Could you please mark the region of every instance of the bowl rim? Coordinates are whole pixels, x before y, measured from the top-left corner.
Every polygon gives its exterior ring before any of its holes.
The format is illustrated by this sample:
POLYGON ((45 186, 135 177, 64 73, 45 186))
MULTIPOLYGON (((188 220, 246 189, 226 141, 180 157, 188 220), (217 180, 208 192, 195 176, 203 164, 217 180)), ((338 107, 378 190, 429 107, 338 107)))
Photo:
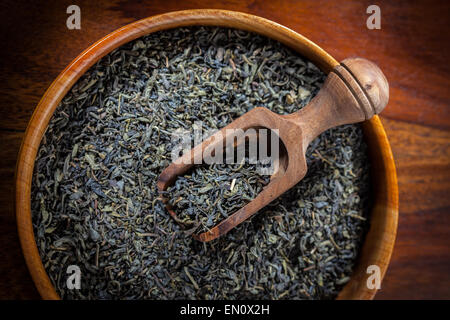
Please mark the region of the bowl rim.
MULTIPOLYGON (((145 18, 129 24, 110 33, 90 46, 74 59, 58 76, 46 91, 35 109, 29 122, 22 141, 16 166, 15 203, 18 232, 22 249, 27 266, 37 289, 43 299, 60 299, 45 270, 35 240, 31 212, 31 188, 35 159, 42 138, 53 114, 62 99, 82 75, 101 58, 125 43, 154 32, 180 27, 197 25, 227 27, 245 30, 260 34, 278 41, 300 53, 319 67, 323 72, 328 73, 339 63, 320 47, 297 32, 270 20, 246 13, 215 9, 195 9, 169 12, 145 18)), ((360 253, 364 262, 378 265, 382 282, 392 253, 396 235, 398 218, 398 189, 396 171, 391 149, 382 124, 377 115, 363 124, 364 134, 370 136, 369 150, 377 150, 370 157, 375 156, 377 160, 376 177, 379 190, 375 190, 375 205, 371 213, 377 216, 376 226, 371 225, 360 253)), ((372 299, 378 290, 367 288, 366 282, 367 274, 361 263, 357 261, 357 265, 349 281, 340 292, 337 299, 372 299)))

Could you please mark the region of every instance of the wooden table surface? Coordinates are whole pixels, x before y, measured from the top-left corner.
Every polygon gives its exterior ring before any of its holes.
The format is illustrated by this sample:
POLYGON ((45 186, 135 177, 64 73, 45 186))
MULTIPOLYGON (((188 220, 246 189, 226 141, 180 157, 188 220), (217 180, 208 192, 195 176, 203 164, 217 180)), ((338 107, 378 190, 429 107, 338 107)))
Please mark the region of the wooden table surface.
POLYGON ((376 299, 450 299, 450 219, 450 82, 449 78, 450 38, 450 1, 375 1, 381 10, 381 30, 369 30, 366 26, 366 8, 374 1, 243 1, 148 1, 144 3, 136 1, 55 1, 41 4, 37 1, 4 0, 0 6, 1 43, 0 62, 0 299, 39 299, 38 295, 24 262, 17 234, 14 207, 14 171, 21 140, 33 110, 46 89, 59 73, 86 47, 115 29, 141 18, 170 11, 197 8, 218 8, 246 12, 264 17, 282 24, 302 34, 323 48, 338 60, 357 54, 374 61, 382 68, 390 83, 390 101, 381 117, 393 150, 399 179, 400 213, 397 239, 391 263, 376 299), (75 3, 81 7, 81 30, 68 30, 66 26, 66 7, 75 3))

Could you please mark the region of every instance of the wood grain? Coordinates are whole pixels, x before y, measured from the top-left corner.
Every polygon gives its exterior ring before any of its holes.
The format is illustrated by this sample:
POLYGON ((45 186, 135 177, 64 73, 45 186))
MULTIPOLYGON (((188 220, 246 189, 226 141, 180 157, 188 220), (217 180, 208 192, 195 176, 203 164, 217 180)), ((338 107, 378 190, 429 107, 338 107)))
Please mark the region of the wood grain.
POLYGON ((396 244, 389 268, 381 289, 375 298, 380 299, 450 299, 450 275, 448 271, 450 266, 450 254, 448 247, 450 240, 449 220, 450 204, 450 131, 442 130, 399 121, 381 119, 388 134, 395 158, 398 176, 400 207, 399 221, 396 244))
MULTIPOLYGON (((307 167, 305 154, 309 144, 323 132, 334 127, 366 121, 382 111, 387 104, 389 96, 389 86, 383 73, 374 63, 362 58, 349 58, 334 66, 333 70, 329 73, 322 87, 316 95, 303 109, 288 115, 279 115, 263 107, 257 107, 241 116, 195 147, 164 169, 158 178, 157 185, 162 197, 169 186, 173 184, 177 177, 186 173, 194 164, 196 159, 202 159, 205 154, 211 154, 209 150, 218 150, 234 145, 237 137, 236 145, 242 144, 246 138, 236 134, 237 129, 245 132, 250 129, 265 128, 278 131, 278 136, 283 146, 279 159, 279 168, 271 177, 270 183, 251 201, 222 221, 205 232, 192 235, 197 240, 207 242, 224 235, 259 211, 298 183, 306 175, 307 167)), ((396 172, 394 167, 391 173, 396 203, 392 205, 395 212, 395 223, 391 223, 392 230, 381 230, 393 234, 392 241, 386 245, 386 254, 382 263, 388 265, 396 232, 397 222, 397 208, 398 194, 396 172)), ((366 135, 366 139, 378 140, 373 129, 372 134, 366 135)), ((176 212, 166 203, 167 210, 176 219, 176 212)), ((387 161, 382 158, 371 158, 372 161, 387 161)), ((367 126, 370 131, 374 123, 370 122, 367 126)), ((375 148, 378 154, 379 145, 371 144, 375 148)), ((390 154, 390 147, 386 141, 384 147, 388 148, 390 154)), ((380 239, 384 235, 380 234, 375 235, 380 239)), ((392 164, 392 158, 388 160, 392 164)), ((385 205, 379 205, 384 209, 385 205)), ((382 125, 379 130, 383 131, 382 125)))
MULTIPOLYGON (((302 54, 329 75, 318 95, 311 102, 311 106, 285 117, 281 117, 264 108, 256 108, 227 126, 241 128, 252 119, 252 114, 265 114, 254 119, 272 120, 265 123, 255 122, 253 125, 280 129, 280 136, 294 161, 290 161, 283 178, 273 182, 271 188, 276 190, 273 195, 269 188, 262 191, 255 200, 235 214, 230 218, 241 222, 258 209, 258 205, 263 206, 295 184, 306 172, 306 161, 304 154, 308 143, 322 131, 331 126, 364 120, 364 134, 369 147, 370 159, 376 174, 373 180, 374 205, 371 211, 371 224, 358 261, 350 280, 336 298, 351 299, 372 299, 377 291, 366 287, 367 268, 372 265, 378 266, 381 279, 385 274, 392 253, 397 229, 398 213, 398 187, 395 167, 390 146, 383 127, 377 116, 370 118, 385 107, 389 94, 387 81, 379 67, 365 59, 357 58, 346 59, 340 65, 326 52, 303 36, 272 21, 253 15, 238 12, 213 9, 177 11, 142 19, 118 29, 99 40, 85 50, 68 65, 51 84, 35 109, 26 130, 19 154, 16 171, 15 206, 19 237, 26 263, 35 284, 42 298, 55 300, 59 298, 43 266, 36 244, 31 220, 31 187, 35 158, 41 140, 55 109, 73 84, 93 65, 101 58, 123 44, 150 33, 183 26, 207 25, 236 28, 258 33, 281 42, 302 54), (298 140, 298 130, 304 130, 304 148, 298 140)), ((226 225, 220 224, 217 229, 226 232, 226 225)), ((174 164, 176 169, 181 166, 174 164)))
POLYGON ((106 34, 132 21, 159 13, 182 9, 213 7, 247 12, 271 19, 305 35, 338 59, 354 55, 363 56, 376 62, 386 74, 391 87, 391 99, 381 118, 391 143, 399 177, 400 216, 397 240, 391 264, 377 298, 450 298, 450 280, 449 276, 450 256, 447 247, 450 242, 448 214, 450 207, 449 104, 449 61, 450 36, 448 32, 450 5, 449 1, 378 1, 382 14, 382 30, 368 30, 365 26, 365 10, 371 1, 252 1, 170 1, 153 1, 144 3, 129 1, 76 1, 82 11, 82 29, 70 31, 65 27, 66 9, 72 1, 61 1, 45 4, 35 1, 7 1, 0 3, 0 23, 4 32, 0 33, 0 39, 5 49, 0 51, 1 102, 0 115, 0 169, 2 181, 0 188, 0 242, 3 247, 0 265, 0 298, 38 298, 18 245, 13 206, 14 169, 21 136, 39 100, 60 71, 85 48, 106 34))

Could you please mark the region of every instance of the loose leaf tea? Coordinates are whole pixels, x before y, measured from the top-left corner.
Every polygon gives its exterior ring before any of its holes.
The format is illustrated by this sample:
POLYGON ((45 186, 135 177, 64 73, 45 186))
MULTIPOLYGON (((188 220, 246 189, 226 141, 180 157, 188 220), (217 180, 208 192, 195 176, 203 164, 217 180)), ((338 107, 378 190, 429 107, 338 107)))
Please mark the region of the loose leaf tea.
MULTIPOLYGON (((220 129, 254 107, 263 106, 280 114, 292 113, 307 104, 323 83, 325 75, 310 62, 281 44, 261 36, 238 30, 207 27, 190 27, 154 33, 124 45, 103 58, 81 77, 62 101, 52 117, 37 154, 32 189, 32 215, 36 241, 45 268, 58 293, 66 299, 333 299, 351 275, 367 226, 369 185, 368 160, 361 128, 357 125, 349 125, 328 130, 312 142, 307 151, 308 173, 301 182, 252 218, 220 238, 208 243, 198 242, 170 216, 160 198, 156 185, 157 177, 171 161, 172 133, 179 128, 190 130, 195 121, 201 121, 209 129, 220 129), (69 289, 67 267, 77 265, 81 272, 81 289, 69 289)), ((204 199, 206 215, 223 214, 219 208, 239 206, 256 192, 251 171, 244 167, 229 176, 239 195, 225 199, 226 190, 210 181, 222 176, 223 166, 199 166, 173 192, 184 200, 190 192, 188 210, 204 199), (208 211, 208 203, 215 207, 208 211)))
POLYGON ((173 186, 168 188, 169 203, 177 215, 177 221, 189 228, 192 233, 201 233, 209 230, 218 223, 253 200, 263 188, 263 187, 269 183, 270 177, 266 175, 259 175, 255 164, 250 164, 248 159, 244 158, 241 164, 230 165, 228 164, 216 164, 206 167, 198 166, 191 174, 179 177, 176 181, 173 186))

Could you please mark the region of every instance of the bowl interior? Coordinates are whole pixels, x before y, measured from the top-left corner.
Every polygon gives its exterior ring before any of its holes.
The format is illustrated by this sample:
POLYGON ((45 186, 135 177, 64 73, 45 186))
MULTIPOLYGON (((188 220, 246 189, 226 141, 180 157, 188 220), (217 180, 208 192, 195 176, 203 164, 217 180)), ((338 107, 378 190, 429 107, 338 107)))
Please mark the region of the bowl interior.
MULTIPOLYGON (((84 51, 68 66, 61 73, 48 89, 37 106, 27 128, 20 151, 16 171, 16 212, 20 241, 27 265, 38 290, 44 299, 60 299, 43 266, 35 240, 31 217, 31 188, 34 163, 40 143, 49 122, 60 101, 80 77, 102 57, 123 44, 150 33, 178 27, 196 25, 229 27, 258 33, 287 45, 313 62, 327 74, 339 63, 322 49, 304 37, 293 31, 274 22, 253 15, 223 10, 188 10, 164 14, 144 19, 122 27, 98 41, 84 51)), ((369 266, 378 266, 380 282, 387 269, 396 236, 398 213, 398 196, 396 172, 391 149, 379 117, 375 116, 363 124, 364 135, 369 148, 372 174, 374 203, 371 213, 371 224, 361 251, 359 259, 350 281, 345 286, 338 296, 338 299, 372 299, 377 290, 367 287, 367 279, 373 274, 367 272, 369 266)))

